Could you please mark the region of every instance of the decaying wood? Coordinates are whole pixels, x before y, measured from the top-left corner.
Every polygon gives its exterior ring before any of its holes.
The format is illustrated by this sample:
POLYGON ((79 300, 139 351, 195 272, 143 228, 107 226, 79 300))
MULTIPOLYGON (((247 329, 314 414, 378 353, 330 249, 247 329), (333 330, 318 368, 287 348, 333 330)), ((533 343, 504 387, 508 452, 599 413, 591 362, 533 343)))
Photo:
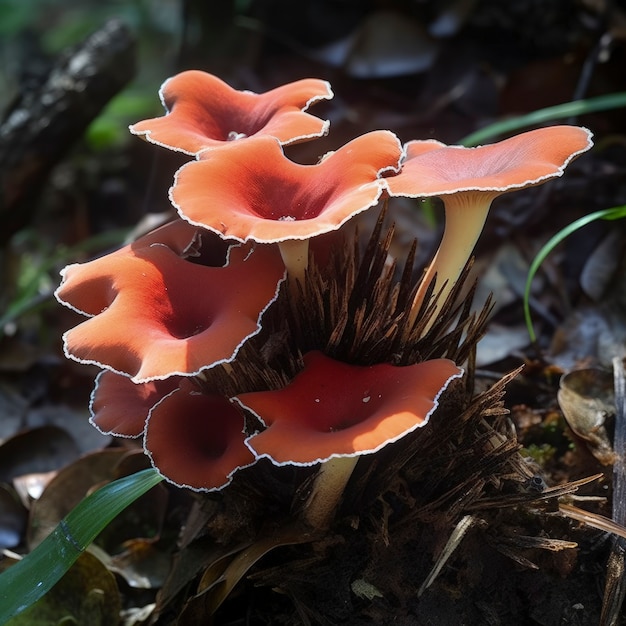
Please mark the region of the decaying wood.
POLYGON ((45 82, 25 87, 0 120, 0 242, 4 242, 19 229, 27 225, 35 211, 37 199, 50 171, 64 156, 106 104, 130 81, 135 71, 134 39, 129 29, 118 20, 111 20, 72 50, 62 55, 51 70, 45 82))

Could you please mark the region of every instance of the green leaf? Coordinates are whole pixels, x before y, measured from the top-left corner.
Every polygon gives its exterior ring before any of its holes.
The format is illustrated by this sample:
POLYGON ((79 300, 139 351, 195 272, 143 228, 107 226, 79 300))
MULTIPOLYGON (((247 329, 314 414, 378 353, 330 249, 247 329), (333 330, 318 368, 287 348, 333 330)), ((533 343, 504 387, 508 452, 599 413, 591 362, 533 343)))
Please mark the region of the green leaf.
POLYGON ((543 262, 546 258, 554 249, 559 244, 570 235, 577 230, 590 223, 599 219, 608 220, 620 219, 626 217, 626 205, 615 207, 598 211, 578 219, 554 235, 541 249, 534 259, 530 266, 525 287, 523 304, 525 321, 532 342, 536 342, 536 336, 533 328, 529 302, 532 280, 543 262))
POLYGON ((96 150, 108 149, 117 145, 121 145, 132 137, 128 131, 128 124, 142 118, 162 115, 162 104, 155 105, 153 95, 145 95, 137 91, 125 90, 111 100, 100 114, 89 126, 86 132, 86 139, 90 146, 96 150))
POLYGON ((121 600, 115 576, 96 556, 87 551, 82 554, 62 578, 45 596, 8 622, 5 626, 68 626, 80 624, 103 626, 120 625, 121 600))
POLYGON ((105 485, 86 498, 66 516, 49 536, 45 539, 30 553, 0 575, 0 625, 4 623, 30 606, 46 594, 62 577, 82 553, 111 520, 125 508, 162 480, 161 476, 153 469, 147 469, 105 485))
POLYGON ((500 135, 546 122, 585 114, 600 111, 626 107, 626 92, 621 92, 588 99, 574 101, 538 110, 522 116, 496 122, 467 136, 459 144, 466 146, 473 146, 481 144, 500 135))

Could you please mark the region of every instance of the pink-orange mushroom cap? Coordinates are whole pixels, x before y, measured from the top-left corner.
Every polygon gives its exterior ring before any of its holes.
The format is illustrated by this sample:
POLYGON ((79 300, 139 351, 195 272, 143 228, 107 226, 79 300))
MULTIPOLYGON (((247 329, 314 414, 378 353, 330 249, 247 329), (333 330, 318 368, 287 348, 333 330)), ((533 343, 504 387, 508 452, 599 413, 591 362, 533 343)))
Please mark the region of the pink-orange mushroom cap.
POLYGON ((146 425, 144 440, 144 447, 154 467, 169 481, 179 486, 201 491, 213 491, 221 489, 231 482, 233 474, 239 469, 253 464, 257 460, 244 443, 244 419, 241 411, 226 398, 219 395, 199 393, 183 380, 181 387, 163 398, 151 409, 146 425))
POLYGON ((337 229, 350 218, 376 204, 385 187, 379 176, 384 172, 397 170, 402 152, 399 140, 391 131, 374 131, 358 137, 325 157, 316 165, 302 165, 289 160, 276 140, 269 137, 259 137, 246 142, 234 142, 217 151, 203 152, 198 161, 188 163, 178 170, 169 196, 183 219, 227 237, 242 241, 252 240, 263 243, 274 243, 289 240, 303 240, 337 229))
POLYGON ((278 251, 271 246, 234 246, 230 248, 227 263, 224 267, 209 267, 189 262, 165 246, 157 244, 102 258, 93 266, 89 263, 67 267, 56 297, 65 304, 67 293, 74 294, 84 287, 87 291, 80 299, 90 303, 82 309, 99 312, 63 335, 66 356, 80 362, 91 363, 128 376, 137 384, 176 375, 190 376, 210 367, 233 360, 242 344, 260 331, 261 316, 277 295, 285 270, 278 251))
POLYGON ((234 89, 215 76, 201 71, 189 70, 176 75, 166 81, 161 87, 160 96, 166 112, 165 116, 142 121, 130 126, 130 131, 155 144, 191 155, 207 149, 218 147, 229 141, 261 135, 273 136, 282 144, 286 145, 321 137, 328 132, 329 123, 305 112, 315 102, 332 98, 333 94, 328 82, 317 79, 305 79, 290 83, 260 94, 234 89))
POLYGON ((461 377, 464 371, 448 359, 437 359, 403 367, 386 364, 358 366, 336 361, 317 350, 304 355, 304 369, 285 387, 280 390, 239 394, 233 400, 252 412, 267 426, 266 430, 249 437, 246 443, 257 457, 269 457, 275 464, 310 465, 326 461, 334 457, 350 457, 373 453, 426 423, 438 404, 439 397, 453 379, 461 377))
POLYGON ((262 243, 278 243, 290 279, 303 280, 308 261, 308 242, 310 238, 338 229, 353 216, 375 205, 383 192, 384 184, 380 177, 383 172, 397 170, 402 151, 398 138, 389 131, 375 131, 356 138, 336 151, 326 155, 315 165, 298 164, 286 158, 280 145, 272 137, 257 137, 244 142, 232 142, 218 150, 202 152, 199 156, 200 160, 186 164, 177 172, 174 184, 170 191, 170 199, 183 219, 226 237, 242 241, 252 240, 262 243))
POLYGON ((193 246, 197 243, 198 229, 183 220, 178 219, 158 228, 113 252, 85 263, 70 264, 61 271, 62 282, 55 292, 55 296, 60 303, 80 313, 90 316, 96 315, 106 308, 109 296, 106 286, 101 283, 106 282, 113 263, 121 262, 124 257, 134 257, 138 251, 156 244, 165 246, 182 258, 195 254, 193 246))
POLYGON ((405 155, 400 173, 385 179, 390 196, 421 197, 442 197, 445 207, 446 223, 441 245, 428 269, 416 298, 417 305, 431 280, 437 275, 435 293, 448 281, 442 291, 440 303, 449 293, 468 259, 482 230, 492 201, 501 194, 543 183, 562 174, 569 163, 592 146, 591 132, 585 128, 562 125, 529 131, 494 144, 470 148, 459 146, 449 146, 433 140, 407 142, 405 146, 405 155))
POLYGON ((90 402, 91 423, 104 434, 130 438, 139 437, 144 431, 145 423, 151 408, 164 397, 179 387, 181 378, 175 377, 138 384, 133 383, 128 377, 110 371, 104 370, 97 376, 90 402))

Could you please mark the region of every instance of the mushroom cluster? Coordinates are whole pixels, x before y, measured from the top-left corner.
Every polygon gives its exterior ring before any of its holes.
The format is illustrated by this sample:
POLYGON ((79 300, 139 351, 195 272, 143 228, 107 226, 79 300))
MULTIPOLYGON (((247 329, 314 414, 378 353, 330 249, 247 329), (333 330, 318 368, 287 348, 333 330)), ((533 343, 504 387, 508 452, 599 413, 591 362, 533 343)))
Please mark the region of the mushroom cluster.
POLYGON ((392 196, 441 197, 446 205, 446 230, 439 250, 403 310, 393 310, 391 323, 371 343, 384 345, 402 317, 409 328, 428 328, 418 317, 427 308, 432 319, 452 290, 481 230, 491 201, 499 194, 540 183, 561 174, 568 163, 592 145, 588 130, 569 126, 542 129, 473 150, 430 141, 413 141, 403 146, 393 132, 382 130, 365 133, 311 165, 298 164, 284 155, 283 146, 320 137, 328 132, 328 123, 306 112, 310 105, 333 96, 328 82, 309 78, 260 94, 238 91, 205 72, 186 71, 165 82, 160 93, 166 115, 131 125, 131 132, 154 144, 189 155, 191 160, 178 170, 169 196, 179 218, 109 255, 65 267, 56 297, 62 303, 89 318, 64 334, 64 351, 70 359, 100 366, 90 406, 92 424, 104 433, 141 440, 154 467, 171 483, 199 491, 220 491, 231 482, 235 473, 265 457, 275 465, 321 466, 305 517, 314 528, 327 525, 359 455, 370 454, 426 425, 451 381, 462 377, 462 367, 446 354, 415 355, 397 362, 403 347, 389 338, 387 356, 362 360, 328 350, 338 329, 362 324, 361 306, 348 294, 342 319, 328 321, 323 332, 311 332, 306 347, 280 338, 289 331, 276 307, 280 298, 294 301, 298 327, 306 329, 312 312, 300 304, 304 293, 339 294, 347 283, 333 275, 334 264, 310 267, 311 259, 321 259, 352 243, 341 234, 352 218, 392 196), (259 362, 254 375, 241 376, 252 353, 259 362), (425 293, 439 295, 433 307, 424 306, 425 293))

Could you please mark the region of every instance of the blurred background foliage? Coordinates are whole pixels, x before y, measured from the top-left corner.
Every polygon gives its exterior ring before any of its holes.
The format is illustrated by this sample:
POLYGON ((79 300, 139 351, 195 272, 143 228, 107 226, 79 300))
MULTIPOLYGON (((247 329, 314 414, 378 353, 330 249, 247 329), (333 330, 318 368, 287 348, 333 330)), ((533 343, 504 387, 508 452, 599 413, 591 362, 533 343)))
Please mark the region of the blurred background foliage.
MULTIPOLYGON (((112 18, 124 23, 135 41, 134 77, 107 102, 77 137, 66 140, 55 162, 33 184, 37 191, 18 210, 24 218, 16 229, 10 211, 0 214, 0 454, 0 544, 20 552, 27 552, 28 516, 52 477, 63 467, 76 469, 82 458, 93 473, 88 487, 105 480, 143 468, 147 459, 139 452, 132 469, 117 470, 103 455, 127 451, 128 440, 114 447, 88 423, 88 405, 96 370, 64 359, 60 335, 82 319, 55 303, 53 295, 65 263, 85 261, 118 246, 123 240, 174 215, 167 194, 176 170, 188 159, 130 136, 128 124, 163 113, 157 92, 165 78, 190 67, 214 73, 236 88, 261 92, 306 76, 330 80, 336 97, 311 111, 332 122, 329 137, 287 149, 288 156, 309 163, 361 133, 385 127, 397 133, 402 141, 433 138, 452 144, 496 121, 507 120, 554 105, 626 91, 626 10, 617 0, 221 0, 0 0, 0 209, 10 201, 9 187, 37 162, 37 129, 25 128, 22 136, 12 132, 12 115, 24 105, 26 94, 38 94, 62 59, 69 59, 112 18), (34 151, 12 174, 5 165, 30 132, 34 151)), ((477 362, 488 384, 526 360, 525 374, 508 388, 507 397, 520 437, 535 460, 560 481, 593 474, 599 470, 565 425, 555 400, 559 372, 583 360, 600 362, 608 356, 595 343, 594 329, 602 329, 604 346, 626 345, 624 220, 591 224, 571 235, 560 249, 549 256, 533 284, 530 300, 541 346, 551 350, 549 363, 532 360, 522 308, 527 269, 547 239, 583 216, 626 203, 626 117, 621 108, 558 120, 587 126, 594 132, 596 147, 569 167, 566 176, 550 185, 498 198, 476 251, 475 274, 481 278, 477 301, 494 291, 497 307, 477 362)), ((418 236, 417 271, 430 257, 443 227, 439 202, 401 201, 391 208, 398 232, 393 244, 404 250, 418 236)), ((62 491, 79 499, 85 494, 75 485, 90 473, 79 467, 62 491)), ((184 523, 169 512, 162 522, 171 540, 184 523)), ((159 558, 170 556, 171 544, 154 550, 159 558)), ((169 490, 170 499, 184 496, 169 490)))
POLYGON ((140 70, 135 81, 112 101, 89 129, 87 140, 94 149, 118 145, 127 141, 126 125, 139 117, 159 112, 159 104, 153 96, 163 79, 165 66, 173 63, 179 43, 182 17, 179 2, 149 0, 94 2, 67 1, 59 3, 52 0, 0 0, 0 56, 2 63, 0 70, 0 109, 7 107, 20 88, 32 81, 40 81, 45 78, 56 56, 76 45, 112 18, 120 19, 132 29, 138 41, 138 66, 140 70))
MULTIPOLYGON (((489 124, 567 102, 625 91, 626 13, 620 3, 610 0, 443 0, 224 0, 216 3, 199 0, 0 0, 0 163, 5 182, 0 187, 0 209, 9 195, 7 188, 37 160, 36 148, 14 177, 3 164, 21 137, 9 134, 11 117, 24 101, 24 94, 35 93, 50 79, 52 68, 73 53, 113 18, 125 24, 135 42, 134 77, 103 106, 77 138, 68 139, 51 167, 32 186, 37 189, 19 209, 0 214, 0 313, 1 353, 9 371, 16 366, 16 355, 33 354, 20 367, 27 368, 43 356, 61 362, 60 334, 75 321, 53 304, 52 293, 59 280, 59 270, 68 262, 86 260, 119 244, 124 238, 173 214, 167 195, 175 170, 185 161, 181 155, 151 146, 128 134, 128 124, 163 113, 157 92, 164 79, 181 70, 195 68, 213 72, 235 87, 260 92, 309 75, 331 81, 335 99, 315 106, 314 113, 331 121, 330 136, 287 149, 287 156, 309 163, 363 132, 387 127, 403 140, 433 138, 452 144, 489 124), (10 215, 17 212, 22 217, 19 230, 10 215)), ((491 267, 499 250, 508 263, 530 262, 544 240, 579 217, 626 202, 624 175, 626 118, 620 109, 561 120, 588 125, 595 132, 597 149, 571 167, 570 182, 544 191, 531 190, 499 199, 476 251, 491 267)), ((426 203, 408 202, 394 209, 400 247, 419 235, 418 266, 428 261, 442 228, 438 201, 426 203)), ((581 293, 575 282, 584 255, 570 256, 558 293, 574 289, 562 302, 548 301, 545 309, 548 321, 550 308, 562 314, 581 293)), ((520 288, 496 293, 498 301, 521 323, 520 288)), ((572 241, 575 251, 595 246, 605 232, 596 225, 584 243, 572 241)), ((518 344, 527 339, 522 325, 518 344)), ((497 285, 487 281, 485 289, 496 290, 497 285)))
MULTIPOLYGON (((148 216, 166 216, 171 209, 166 195, 174 173, 183 161, 180 156, 149 146, 128 134, 128 124, 163 112, 156 92, 164 79, 181 70, 195 68, 213 72, 237 88, 263 91, 298 78, 313 76, 330 80, 336 95, 332 102, 319 104, 313 112, 332 121, 329 137, 289 149, 287 155, 309 163, 361 133, 378 128, 390 128, 403 140, 432 137, 453 143, 494 121, 584 97, 609 94, 623 89, 625 18, 619 4, 608 0, 521 0, 512 4, 489 0, 313 0, 225 0, 217 3, 198 0, 65 0, 0 0, 0 107, 6 123, 21 96, 45 83, 58 59, 68 55, 111 18, 123 21, 136 41, 135 77, 96 116, 78 141, 69 141, 64 155, 40 183, 42 189, 29 204, 25 232, 15 233, 0 221, 0 230, 13 237, 2 255, 0 299, 4 335, 15 335, 18 317, 23 329, 33 329, 36 344, 45 321, 38 313, 50 298, 60 267, 70 260, 83 260, 117 241, 148 216)), ((425 262, 437 237, 436 208, 416 213, 414 203, 395 216, 408 240, 420 232, 420 262, 425 262)), ((482 240, 488 242, 494 233, 506 240, 517 226, 536 227, 540 212, 529 207, 529 221, 519 217, 494 222, 482 240)), ((611 112, 584 118, 597 135, 624 131, 624 116, 611 112)), ((615 205, 615 183, 596 186, 592 206, 585 206, 584 212, 615 205)), ((564 225, 551 215, 544 223, 553 232, 564 225)), ((10 151, 5 134, 0 133, 0 147, 10 151)))

